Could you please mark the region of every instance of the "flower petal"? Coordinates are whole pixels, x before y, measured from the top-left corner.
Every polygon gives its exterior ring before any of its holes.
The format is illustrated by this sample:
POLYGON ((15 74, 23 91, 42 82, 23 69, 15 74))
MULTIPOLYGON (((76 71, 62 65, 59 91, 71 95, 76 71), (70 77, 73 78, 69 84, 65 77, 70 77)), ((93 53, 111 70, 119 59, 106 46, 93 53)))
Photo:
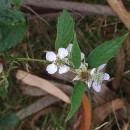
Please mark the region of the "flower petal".
POLYGON ((91 76, 92 75, 95 73, 96 69, 97 68, 93 68, 90 72, 91 76))
POLYGON ((71 81, 80 80, 80 77, 78 75, 71 81))
POLYGON ((81 54, 81 60, 85 59, 85 55, 82 51, 81 54))
POLYGON ((65 58, 68 54, 68 50, 64 48, 59 48, 58 51, 58 56, 61 58, 59 59, 65 58))
POLYGON ((96 92, 100 92, 101 90, 101 84, 96 83, 98 82, 93 82, 92 86, 93 88, 96 92))
POLYGON ((57 70, 58 69, 56 65, 55 64, 51 64, 47 66, 46 71, 50 74, 54 74, 57 70))
POLYGON ((51 62, 56 60, 56 54, 53 52, 50 51, 46 53, 46 59, 51 62))
POLYGON ((4 72, 3 71, 3 64, 0 63, 0 73, 4 72))
POLYGON ((86 69, 87 71, 87 67, 85 66, 86 65, 81 62, 81 64, 79 68, 80 69, 86 69))
POLYGON ((92 84, 92 80, 91 80, 87 82, 87 83, 89 90, 92 84))
POLYGON ((100 72, 106 65, 107 64, 103 64, 99 66, 97 70, 97 72, 100 72))
POLYGON ((59 74, 67 73, 70 69, 68 66, 64 65, 65 66, 60 66, 59 69, 59 74))
POLYGON ((71 53, 73 44, 70 43, 67 48, 66 48, 69 53, 71 53))
POLYGON ((105 73, 103 75, 103 79, 105 80, 109 80, 110 78, 109 74, 105 73))

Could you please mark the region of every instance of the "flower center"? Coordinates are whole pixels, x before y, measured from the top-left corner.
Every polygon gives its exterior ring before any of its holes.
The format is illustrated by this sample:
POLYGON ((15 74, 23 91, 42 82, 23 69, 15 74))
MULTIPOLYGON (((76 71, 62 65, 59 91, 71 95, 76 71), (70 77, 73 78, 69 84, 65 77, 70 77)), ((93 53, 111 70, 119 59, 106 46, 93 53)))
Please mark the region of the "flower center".
POLYGON ((88 80, 90 77, 90 73, 86 71, 82 71, 81 73, 80 71, 79 77, 84 81, 88 80))
POLYGON ((57 58, 55 62, 55 63, 57 66, 61 66, 65 63, 59 58, 57 58))
POLYGON ((92 77, 97 83, 101 83, 103 80, 102 73, 95 73, 92 77))

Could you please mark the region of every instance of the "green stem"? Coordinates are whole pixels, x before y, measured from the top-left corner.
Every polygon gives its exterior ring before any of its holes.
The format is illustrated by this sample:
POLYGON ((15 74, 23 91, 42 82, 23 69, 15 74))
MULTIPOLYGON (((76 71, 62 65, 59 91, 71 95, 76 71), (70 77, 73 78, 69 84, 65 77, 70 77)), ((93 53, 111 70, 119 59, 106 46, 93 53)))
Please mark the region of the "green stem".
POLYGON ((7 72, 7 78, 9 75, 12 67, 16 61, 30 61, 39 62, 46 63, 48 61, 44 60, 37 59, 27 58, 14 58, 11 63, 7 72))
POLYGON ((11 69, 15 62, 16 61, 12 61, 6 74, 6 78, 9 76, 11 69))
POLYGON ((86 89, 87 87, 87 93, 90 103, 92 109, 92 102, 91 97, 90 90, 87 85, 86 89))
POLYGON ((46 63, 48 61, 46 60, 35 59, 29 58, 15 58, 16 61, 32 61, 37 62, 46 63))

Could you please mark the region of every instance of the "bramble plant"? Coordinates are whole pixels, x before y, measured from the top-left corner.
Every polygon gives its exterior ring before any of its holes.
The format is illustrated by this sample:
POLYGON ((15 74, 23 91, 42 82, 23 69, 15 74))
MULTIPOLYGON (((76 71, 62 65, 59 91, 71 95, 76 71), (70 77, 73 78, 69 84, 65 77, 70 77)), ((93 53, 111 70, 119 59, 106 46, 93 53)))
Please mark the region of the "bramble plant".
POLYGON ((11 69, 14 63, 21 61, 27 60, 28 61, 33 61, 45 63, 49 63, 46 69, 49 74, 53 74, 58 71, 59 74, 63 74, 69 72, 67 71, 71 71, 76 74, 76 76, 73 80, 75 85, 74 88, 73 92, 71 96, 71 106, 70 111, 66 119, 67 122, 70 119, 80 106, 85 89, 89 92, 90 87, 96 91, 96 92, 100 92, 101 91, 102 83, 104 80, 109 80, 111 76, 103 71, 109 59, 110 59, 115 56, 115 55, 119 50, 123 42, 127 36, 129 34, 126 34, 118 39, 105 42, 92 51, 87 58, 85 55, 80 49, 77 38, 76 33, 74 29, 75 25, 75 23, 71 15, 65 10, 62 12, 58 19, 57 30, 57 35, 55 43, 55 52, 49 51, 46 54, 46 60, 39 59, 23 58, 16 58, 9 56, 8 51, 12 48, 16 46, 24 37, 27 31, 27 26, 26 15, 23 13, 19 11, 20 0, 13 0, 14 7, 11 7, 12 2, 9 1, 11 0, 2 0, 0 7, 0 52, 3 57, 9 59, 10 61, 10 65, 8 69, 3 68, 3 64, 1 62, 0 65, 0 71, 1 79, 0 83, 5 87, 0 87, 0 96, 5 95, 5 91, 7 93, 8 84, 8 80, 7 80, 11 69))
POLYGON ((87 58, 85 58, 85 55, 80 49, 77 38, 76 33, 74 30, 74 23, 73 19, 70 15, 65 9, 61 14, 58 19, 57 30, 57 36, 55 44, 55 48, 57 52, 57 53, 51 52, 53 51, 48 51, 46 54, 46 58, 50 63, 47 67, 46 69, 49 74, 53 74, 58 70, 59 74, 68 73, 66 72, 71 71, 77 75, 72 81, 77 81, 74 87, 74 89, 71 96, 71 106, 70 111, 66 119, 66 121, 68 121, 78 109, 81 103, 84 92, 84 90, 87 88, 89 94, 89 89, 92 87, 96 92, 100 92, 101 90, 102 82, 105 80, 109 80, 110 78, 109 74, 108 74, 103 71, 109 59, 110 59, 115 56, 115 55, 119 50, 123 42, 127 36, 129 34, 126 34, 123 36, 115 40, 108 41, 100 45, 95 49, 91 52, 87 58))
POLYGON ((7 94, 8 82, 7 78, 8 78, 10 70, 12 66, 15 61, 8 55, 8 51, 20 42, 22 42, 21 41, 25 35, 27 31, 27 27, 26 16, 25 14, 19 11, 20 1, 21 0, 1 0, 0 7, 0 54, 3 55, 5 59, 10 59, 11 63, 9 69, 7 70, 1 71, 3 70, 3 66, 1 63, 0 68, 1 79, 0 84, 3 87, 0 87, 0 95, 3 96, 7 94), (11 6, 14 5, 13 7, 11 6))

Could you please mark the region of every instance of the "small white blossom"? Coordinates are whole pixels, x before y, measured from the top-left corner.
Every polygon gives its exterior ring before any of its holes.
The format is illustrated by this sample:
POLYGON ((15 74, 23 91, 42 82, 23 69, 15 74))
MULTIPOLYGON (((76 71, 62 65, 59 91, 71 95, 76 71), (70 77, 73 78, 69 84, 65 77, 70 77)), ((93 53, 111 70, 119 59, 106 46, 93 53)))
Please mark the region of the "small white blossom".
POLYGON ((88 82, 90 77, 90 73, 88 69, 87 68, 87 64, 85 64, 81 63, 81 65, 79 69, 76 69, 77 76, 71 81, 78 80, 80 80, 86 82, 87 83, 88 82))
POLYGON ((79 80, 82 80, 83 76, 82 78, 82 73, 86 73, 87 69, 85 65, 81 63, 81 65, 79 69, 76 69, 77 76, 71 81, 79 80))
POLYGON ((104 64, 100 66, 96 69, 97 68, 93 68, 90 73, 91 75, 91 80, 89 84, 89 87, 91 87, 91 85, 96 92, 100 92, 101 90, 101 86, 103 81, 105 80, 109 80, 110 78, 109 74, 105 73, 102 71, 106 65, 107 64, 104 64))
POLYGON ((51 62, 55 61, 56 59, 56 54, 53 52, 47 52, 46 55, 46 59, 51 62))
POLYGON ((71 53, 73 44, 70 43, 66 49, 67 49, 69 53, 71 53))
POLYGON ((59 48, 58 51, 58 55, 60 59, 62 59, 66 57, 67 55, 68 57, 68 53, 67 49, 63 48, 59 48))
POLYGON ((57 71, 58 67, 54 64, 49 64, 51 65, 48 65, 46 69, 49 74, 53 74, 57 71))
POLYGON ((51 62, 53 63, 49 65, 48 65, 46 69, 49 74, 54 74, 59 68, 59 74, 62 74, 67 72, 71 69, 66 65, 65 64, 64 62, 68 60, 66 58, 68 55, 69 54, 67 49, 63 48, 59 48, 58 50, 58 54, 53 53, 55 52, 49 51, 46 53, 46 59, 51 62))
POLYGON ((70 69, 68 66, 64 65, 62 66, 60 66, 59 69, 59 74, 67 73, 70 69))
POLYGON ((101 87, 103 80, 109 80, 110 78, 109 74, 103 72, 103 68, 104 68, 106 64, 104 64, 100 66, 96 69, 97 68, 93 68, 91 71, 87 69, 87 65, 82 63, 79 69, 76 70, 77 75, 72 81, 76 80, 80 80, 86 83, 88 87, 89 88, 93 87, 93 88, 96 92, 100 92, 101 91, 101 87))

